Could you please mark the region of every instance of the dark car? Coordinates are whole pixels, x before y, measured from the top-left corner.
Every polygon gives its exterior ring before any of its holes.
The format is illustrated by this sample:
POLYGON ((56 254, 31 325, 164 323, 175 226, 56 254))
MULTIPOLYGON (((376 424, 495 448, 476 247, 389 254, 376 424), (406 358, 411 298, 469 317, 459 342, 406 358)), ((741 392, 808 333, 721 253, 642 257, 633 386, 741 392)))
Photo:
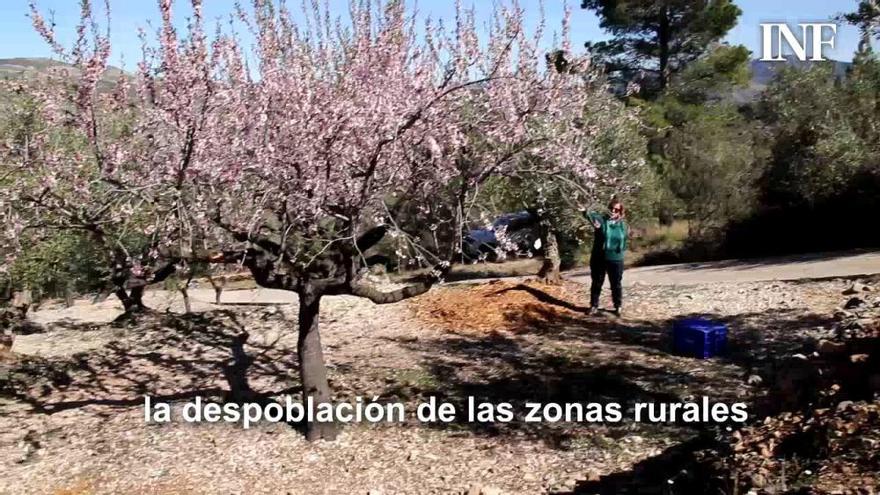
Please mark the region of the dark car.
POLYGON ((480 260, 499 261, 508 256, 526 256, 541 253, 541 247, 537 218, 532 214, 526 211, 504 214, 495 219, 490 228, 480 228, 471 230, 465 235, 463 248, 465 257, 472 261, 480 260), (496 232, 504 231, 506 237, 510 240, 510 244, 499 253, 499 242, 496 232))

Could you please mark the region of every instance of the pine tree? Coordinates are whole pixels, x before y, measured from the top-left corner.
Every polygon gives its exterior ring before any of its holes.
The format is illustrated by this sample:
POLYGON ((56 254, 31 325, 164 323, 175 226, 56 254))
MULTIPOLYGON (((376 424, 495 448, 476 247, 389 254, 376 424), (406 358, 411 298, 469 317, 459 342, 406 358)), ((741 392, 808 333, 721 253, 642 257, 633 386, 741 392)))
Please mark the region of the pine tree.
POLYGON ((861 33, 861 37, 857 52, 854 57, 854 64, 859 65, 870 62, 875 60, 875 54, 872 44, 872 38, 880 33, 880 4, 875 0, 864 0, 860 3, 858 11, 844 15, 843 19, 859 28, 861 33))
POLYGON ((582 8, 594 10, 601 19, 601 27, 613 34, 613 39, 607 42, 587 43, 588 47, 601 62, 605 63, 611 77, 621 85, 636 83, 644 96, 654 97, 665 89, 673 75, 679 72, 705 52, 712 43, 721 39, 736 23, 742 11, 729 0, 583 0, 582 8))

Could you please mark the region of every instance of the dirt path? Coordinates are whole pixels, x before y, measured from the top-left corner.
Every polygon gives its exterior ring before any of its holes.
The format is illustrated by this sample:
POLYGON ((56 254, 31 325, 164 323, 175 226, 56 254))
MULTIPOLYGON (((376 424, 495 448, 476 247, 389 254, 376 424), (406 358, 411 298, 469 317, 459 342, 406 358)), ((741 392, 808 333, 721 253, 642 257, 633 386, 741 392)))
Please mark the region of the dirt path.
MULTIPOLYGON (((232 337, 245 329, 251 334, 244 351, 255 359, 246 376, 252 389, 275 399, 295 388, 295 304, 276 307, 226 306, 218 308, 199 301, 195 315, 160 315, 134 327, 73 323, 63 318, 47 325, 47 333, 17 337, 13 350, 28 359, 9 371, 17 395, 0 401, 0 467, 4 472, 0 493, 430 493, 463 493, 476 486, 489 486, 509 495, 568 491, 578 483, 623 470, 689 438, 694 431, 672 424, 511 423, 484 427, 464 421, 438 428, 412 422, 393 426, 356 425, 345 429, 338 442, 308 444, 297 430, 282 424, 263 424, 249 430, 225 424, 144 424, 142 409, 143 394, 178 403, 198 395, 223 399, 232 337)), ((359 298, 327 297, 322 320, 325 353, 336 398, 373 397, 406 402, 409 408, 433 395, 461 404, 465 395, 491 402, 637 401, 672 402, 706 395, 724 402, 757 400, 764 391, 745 380, 763 367, 767 354, 785 355, 826 334, 846 281, 829 280, 816 282, 728 283, 697 286, 637 286, 629 289, 630 315, 625 321, 583 315, 586 288, 576 282, 554 289, 511 283, 445 287, 400 305, 378 306, 359 298), (735 348, 729 359, 701 361, 670 355, 664 342, 669 319, 692 313, 709 313, 728 322, 735 348), (463 306, 486 309, 493 317, 490 325, 478 325, 463 306)), ((84 319, 112 315, 112 301, 63 310, 84 319)), ((285 297, 275 291, 226 293, 227 302, 285 297)), ((196 299, 210 299, 209 291, 196 291, 196 299)), ((53 313, 41 310, 37 315, 48 320, 53 313)), ((168 295, 150 294, 155 303, 168 295)))
MULTIPOLYGON (((674 264, 631 268, 627 269, 623 281, 625 286, 643 285, 648 286, 688 286, 705 284, 803 280, 841 277, 842 278, 880 274, 880 251, 861 251, 819 253, 748 260, 728 260, 711 262, 674 264)), ((575 282, 590 284, 589 270, 579 269, 564 273, 567 279, 575 282)), ((491 279, 477 279, 461 282, 466 283, 484 282, 491 279)), ((512 280, 521 280, 526 277, 511 277, 512 280)))
MULTIPOLYGON (((752 260, 733 260, 713 262, 679 264, 632 268, 626 271, 624 285, 665 286, 685 286, 722 283, 740 283, 852 277, 880 274, 880 251, 865 252, 823 253, 752 260)), ((290 303, 295 301, 295 295, 289 292, 267 289, 227 292, 221 300, 225 303, 290 303)), ((590 284, 589 271, 576 270, 566 273, 566 278, 574 282, 590 284)), ((213 298, 213 291, 195 290, 194 299, 207 302, 213 298)), ((460 283, 483 283, 493 279, 473 279, 460 283)), ((509 280, 522 280, 529 277, 510 277, 509 280)))
MULTIPOLYGON (((869 275, 880 273, 880 251, 840 253, 823 253, 751 260, 733 260, 714 262, 680 264, 633 268, 627 271, 624 283, 628 285, 640 284, 649 285, 693 285, 726 282, 736 283, 751 282, 815 279, 869 275)), ((589 282, 589 274, 576 272, 569 277, 578 282, 589 282)))
MULTIPOLYGON (((880 274, 880 251, 840 253, 824 253, 744 261, 739 260, 640 267, 627 270, 624 279, 624 286, 692 286, 705 284, 765 282, 862 276, 880 274)), ((31 317, 39 324, 61 320, 100 323, 109 322, 121 312, 121 305, 112 297, 98 304, 85 300, 78 301, 72 308, 46 309, 33 313, 31 317)), ((270 289, 227 290, 222 294, 221 303, 226 304, 291 304, 296 302, 296 295, 292 292, 270 289)), ((163 291, 150 291, 145 299, 149 306, 162 311, 168 310, 178 312, 182 311, 182 300, 180 294, 163 291)), ((190 291, 194 311, 205 311, 214 307, 214 291, 209 288, 197 288, 190 291)), ((577 270, 566 273, 566 278, 574 283, 590 284, 589 271, 577 270)), ((483 283, 496 279, 488 278, 454 282, 448 285, 483 283)), ((506 281, 520 281, 530 277, 505 277, 506 281)))

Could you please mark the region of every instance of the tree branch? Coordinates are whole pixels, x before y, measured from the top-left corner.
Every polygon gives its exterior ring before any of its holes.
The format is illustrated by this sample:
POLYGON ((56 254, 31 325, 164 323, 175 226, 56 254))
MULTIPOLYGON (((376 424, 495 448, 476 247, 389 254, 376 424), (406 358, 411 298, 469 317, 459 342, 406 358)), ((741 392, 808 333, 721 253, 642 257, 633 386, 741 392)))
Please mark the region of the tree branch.
POLYGON ((451 266, 449 263, 442 263, 433 269, 431 274, 427 276, 425 280, 399 289, 387 292, 381 291, 369 284, 361 282, 356 282, 349 285, 344 293, 368 299, 377 304, 391 304, 423 294, 430 290, 434 285, 442 280, 448 272, 451 266))

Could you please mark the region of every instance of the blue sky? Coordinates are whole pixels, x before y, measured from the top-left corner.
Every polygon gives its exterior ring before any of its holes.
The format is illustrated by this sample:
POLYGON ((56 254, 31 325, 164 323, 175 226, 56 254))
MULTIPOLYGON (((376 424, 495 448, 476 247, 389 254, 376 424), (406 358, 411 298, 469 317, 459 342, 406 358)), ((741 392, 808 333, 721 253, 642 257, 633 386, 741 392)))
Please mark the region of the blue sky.
MULTIPOLYGON (((855 10, 858 0, 736 0, 743 12, 738 26, 729 33, 727 41, 747 46, 757 58, 760 50, 760 22, 787 22, 791 24, 806 22, 827 21, 840 12, 855 10)), ((146 21, 158 19, 158 11, 155 0, 111 0, 112 18, 113 62, 117 64, 123 59, 127 68, 133 67, 139 55, 139 42, 136 35, 138 27, 147 27, 146 21)), ((42 41, 34 32, 26 15, 28 11, 28 0, 0 0, 0 58, 49 56, 50 52, 42 41)), ((592 12, 578 8, 581 0, 569 0, 573 12, 572 19, 573 41, 575 46, 581 46, 585 41, 606 39, 607 35, 599 28, 598 20, 592 12)), ((42 12, 55 11, 56 30, 62 39, 69 39, 78 17, 78 0, 36 0, 42 12)), ((840 60, 850 60, 859 40, 857 30, 850 26, 840 26, 835 49, 826 51, 827 56, 840 60)), ((421 12, 436 18, 452 19, 454 9, 452 0, 420 0, 418 4, 421 12)), ((206 19, 212 19, 230 12, 234 0, 203 0, 206 19)), ((556 29, 562 17, 563 0, 545 0, 545 10, 549 29, 556 29)), ((491 0, 463 1, 465 5, 476 4, 478 16, 484 16, 491 8, 491 0)), ((521 4, 525 6, 532 21, 538 16, 538 1, 521 0, 521 4)), ((331 10, 342 15, 346 12, 347 0, 330 0, 331 10)), ((183 21, 186 15, 185 0, 178 0, 179 10, 178 20, 183 21)), ((298 5, 299 0, 291 0, 289 4, 298 5)))

